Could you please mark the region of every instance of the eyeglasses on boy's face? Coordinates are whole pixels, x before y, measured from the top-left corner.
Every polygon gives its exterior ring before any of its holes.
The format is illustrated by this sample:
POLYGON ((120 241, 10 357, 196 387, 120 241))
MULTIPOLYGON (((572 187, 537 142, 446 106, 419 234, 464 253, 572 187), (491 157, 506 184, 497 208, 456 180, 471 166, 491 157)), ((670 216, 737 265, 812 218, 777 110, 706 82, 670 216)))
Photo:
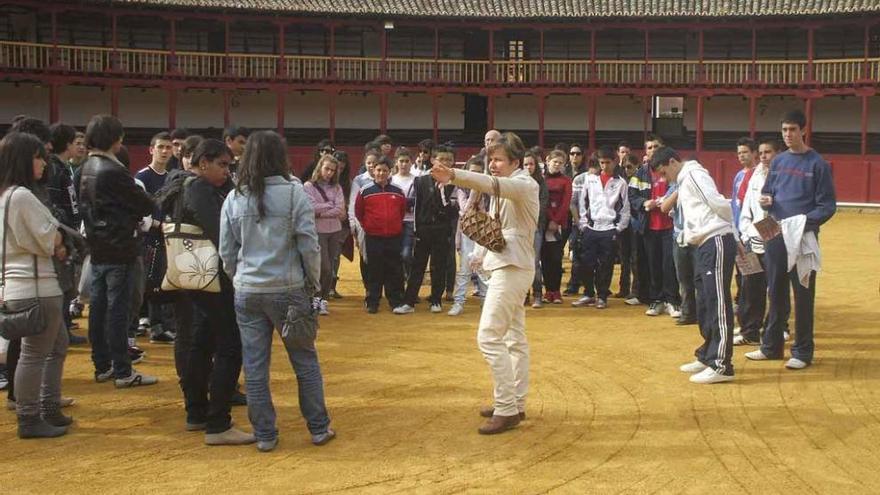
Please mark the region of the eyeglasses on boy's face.
POLYGON ((581 151, 571 151, 569 154, 573 156, 579 156, 583 154, 581 151))

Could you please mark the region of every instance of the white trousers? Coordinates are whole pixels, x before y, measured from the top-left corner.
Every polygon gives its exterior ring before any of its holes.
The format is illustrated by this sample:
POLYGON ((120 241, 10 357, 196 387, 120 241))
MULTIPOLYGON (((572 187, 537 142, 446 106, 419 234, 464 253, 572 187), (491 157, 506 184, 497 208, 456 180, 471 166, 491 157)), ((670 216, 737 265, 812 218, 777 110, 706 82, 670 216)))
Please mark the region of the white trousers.
POLYGON ((534 278, 534 269, 526 270, 511 266, 492 271, 482 310, 477 337, 479 348, 490 367, 494 382, 494 400, 495 414, 503 416, 511 416, 525 410, 525 401, 528 389, 529 349, 525 333, 525 310, 523 302, 534 278))

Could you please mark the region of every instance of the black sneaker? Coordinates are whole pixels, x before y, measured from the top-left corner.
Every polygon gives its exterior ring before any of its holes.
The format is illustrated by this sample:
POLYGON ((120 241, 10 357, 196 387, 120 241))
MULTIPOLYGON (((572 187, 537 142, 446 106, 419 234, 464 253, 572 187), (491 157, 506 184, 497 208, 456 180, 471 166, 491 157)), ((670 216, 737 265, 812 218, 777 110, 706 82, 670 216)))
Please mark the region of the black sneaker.
POLYGON ((128 349, 128 353, 132 364, 138 364, 144 360, 145 356, 145 352, 136 346, 130 346, 128 349))
POLYGON ((76 335, 70 332, 69 337, 69 345, 73 346, 74 345, 84 345, 88 343, 88 341, 86 337, 76 335))
POLYGON ((151 336, 150 343, 157 344, 173 344, 175 339, 169 332, 165 331, 157 335, 151 336))
POLYGON ((378 313, 378 307, 370 306, 367 307, 367 312, 370 314, 374 314, 378 313))

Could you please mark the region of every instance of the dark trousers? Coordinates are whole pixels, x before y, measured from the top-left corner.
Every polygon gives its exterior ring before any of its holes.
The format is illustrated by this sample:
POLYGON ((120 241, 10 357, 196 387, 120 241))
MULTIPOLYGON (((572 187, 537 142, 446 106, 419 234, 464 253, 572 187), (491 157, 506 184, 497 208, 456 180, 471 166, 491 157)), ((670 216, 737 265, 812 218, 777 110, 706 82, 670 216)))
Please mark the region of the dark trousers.
POLYGON ((702 345, 696 349, 695 355, 700 362, 714 369, 720 374, 733 375, 734 371, 731 361, 733 345, 733 323, 734 319, 731 294, 731 285, 736 249, 736 241, 731 233, 707 239, 702 245, 696 248, 696 270, 699 275, 696 280, 698 297, 697 306, 699 326, 703 341, 702 345))
POLYGON ((613 272, 613 263, 615 247, 615 240, 616 230, 596 231, 586 227, 582 233, 581 248, 582 255, 580 264, 581 278, 587 287, 595 287, 596 294, 600 299, 607 300, 610 294, 610 285, 613 272))
POLYGON ((675 273, 673 258, 673 242, 672 229, 656 231, 647 229, 644 234, 645 253, 647 258, 650 278, 650 287, 648 298, 650 302, 663 302, 675 305, 680 305, 680 298, 678 292, 678 283, 675 273))
POLYGON ((187 367, 189 351, 192 345, 193 337, 193 333, 194 315, 200 311, 195 305, 188 291, 177 291, 174 306, 177 323, 177 330, 174 343, 174 359, 177 375, 182 387, 183 378, 187 367))
POLYGON ((562 260, 564 244, 561 240, 548 242, 546 239, 541 248, 541 263, 544 287, 547 292, 556 292, 560 290, 562 274, 562 260))
POLYGON ((618 255, 620 263, 619 292, 623 298, 631 294, 631 288, 638 285, 637 282, 633 285, 634 266, 633 245, 633 235, 632 228, 629 227, 618 234, 618 255))
POLYGON ((633 280, 632 279, 631 293, 637 296, 639 300, 643 303, 649 302, 650 282, 650 273, 644 238, 644 233, 633 230, 632 233, 632 249, 631 247, 633 280))
POLYGON ((416 302, 430 257, 431 283, 431 294, 429 298, 429 304, 441 304, 443 293, 447 286, 447 265, 450 252, 450 244, 451 236, 449 231, 445 229, 436 229, 424 228, 417 231, 412 265, 407 283, 404 302, 412 306, 416 302))
POLYGON ((673 247, 674 259, 677 279, 679 283, 680 295, 682 303, 680 309, 681 313, 680 320, 685 321, 692 321, 696 319, 696 302, 695 281, 696 273, 695 269, 696 261, 696 248, 690 245, 684 246, 680 246, 676 242, 673 247))
POLYGON ((21 352, 21 339, 13 339, 9 341, 9 345, 7 351, 6 374, 8 380, 7 393, 7 398, 10 400, 15 401, 14 386, 14 378, 21 352))
POLYGON ((127 264, 92 264, 92 280, 90 300, 89 327, 89 338, 92 348, 92 358, 96 372, 103 372, 113 368, 114 378, 124 378, 130 376, 132 371, 128 348, 127 330, 131 315, 131 294, 134 289, 133 276, 133 263, 127 264))
POLYGON ((191 423, 207 422, 207 433, 220 433, 229 429, 231 419, 229 401, 235 391, 237 382, 242 365, 242 345, 234 307, 234 299, 232 290, 230 286, 225 288, 219 293, 211 293, 200 291, 188 291, 193 302, 199 310, 195 315, 192 328, 193 332, 182 382, 187 414, 187 421, 191 423))
POLYGON ((367 288, 366 303, 368 308, 377 308, 384 288, 385 294, 392 308, 399 306, 402 302, 403 294, 403 282, 401 253, 401 236, 389 237, 380 237, 367 235, 365 240, 367 255, 367 288))
POLYGON ((787 252, 781 235, 765 243, 765 254, 764 258, 768 287, 769 309, 761 349, 766 356, 773 358, 781 358, 783 354, 784 339, 783 335, 791 312, 790 287, 793 287, 795 303, 795 338, 790 352, 793 357, 808 363, 812 362, 814 350, 813 334, 814 330, 814 308, 816 277, 816 272, 811 273, 808 287, 803 287, 798 279, 796 267, 790 273, 787 269, 787 252))
MULTIPOLYGON (((742 336, 750 341, 756 342, 760 340, 766 308, 767 292, 767 282, 766 271, 754 274, 742 276, 738 301, 738 318, 742 336)), ((763 254, 758 254, 759 259, 764 267, 763 254)))
MULTIPOLYGON (((566 292, 573 294, 578 294, 582 285, 580 277, 580 259, 581 255, 580 244, 580 232, 575 224, 572 228, 568 237, 568 244, 570 253, 572 253, 571 271, 566 290, 566 292)), ((541 232, 542 238, 545 233, 541 232)))

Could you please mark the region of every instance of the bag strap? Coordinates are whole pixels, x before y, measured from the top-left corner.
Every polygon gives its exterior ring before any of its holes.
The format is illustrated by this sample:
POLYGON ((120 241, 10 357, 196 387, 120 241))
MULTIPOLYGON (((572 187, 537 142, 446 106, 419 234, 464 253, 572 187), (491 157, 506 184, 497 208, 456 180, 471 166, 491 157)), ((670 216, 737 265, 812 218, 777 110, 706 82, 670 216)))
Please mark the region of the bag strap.
MULTIPOLYGON (((316 190, 317 190, 325 202, 329 202, 330 201, 328 197, 322 187, 316 182, 312 184, 316 190)), ((292 210, 293 205, 291 203, 291 212, 292 210)))
POLYGON ((496 176, 492 176, 493 188, 494 198, 495 200, 494 215, 496 219, 500 219, 500 182, 496 176))

